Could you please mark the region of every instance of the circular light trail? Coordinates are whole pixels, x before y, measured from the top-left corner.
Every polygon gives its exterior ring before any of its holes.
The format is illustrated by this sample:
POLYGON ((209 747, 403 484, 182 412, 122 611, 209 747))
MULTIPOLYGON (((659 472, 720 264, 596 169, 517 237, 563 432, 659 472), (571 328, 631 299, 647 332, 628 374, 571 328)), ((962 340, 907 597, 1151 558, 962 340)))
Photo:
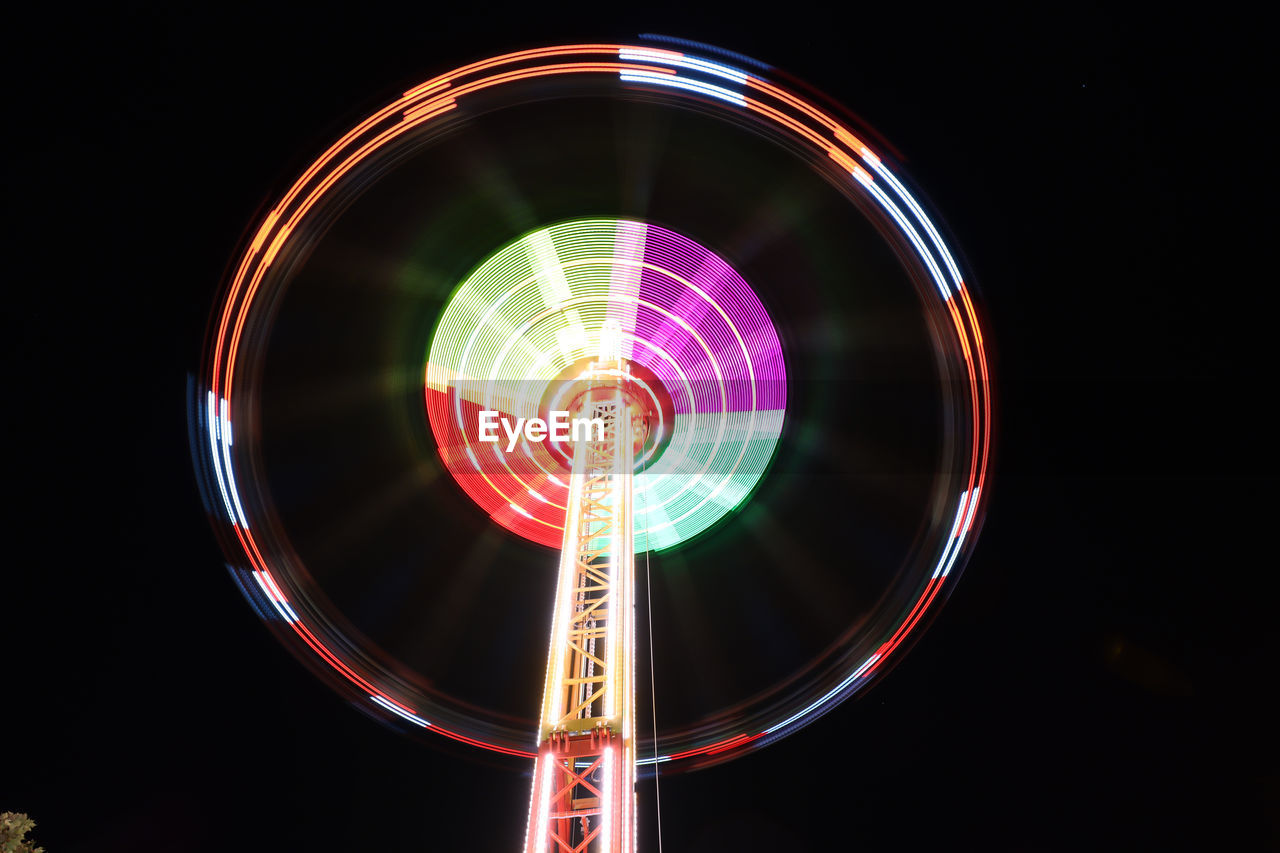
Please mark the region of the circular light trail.
MULTIPOLYGON (((326 150, 283 195, 258 226, 232 273, 211 331, 206 367, 193 414, 193 449, 207 499, 243 592, 282 634, 355 689, 371 709, 461 741, 512 755, 531 756, 529 732, 473 723, 469 709, 417 691, 374 656, 360 652, 333 627, 297 558, 274 527, 270 499, 257 482, 254 423, 261 342, 294 266, 323 232, 327 215, 375 177, 388 152, 431 139, 472 103, 485 110, 530 81, 612 80, 621 93, 694 109, 769 135, 839 186, 896 249, 922 293, 938 342, 956 448, 923 539, 929 555, 905 610, 873 622, 874 630, 824 663, 798 703, 742 715, 738 721, 672 744, 656 761, 714 762, 781 737, 820 716, 882 674, 954 585, 980 524, 990 446, 991 408, 988 364, 976 308, 951 249, 892 167, 841 120, 806 97, 768 80, 762 66, 751 71, 689 53, 644 46, 584 44, 519 51, 467 65, 418 85, 361 122, 326 150)), ((705 529, 747 495, 762 473, 779 435, 786 398, 781 348, 758 301, 724 263, 690 239, 655 225, 621 219, 565 223, 527 235, 509 250, 515 265, 485 282, 468 280, 459 295, 459 323, 443 317, 426 373, 431 422, 450 470, 497 522, 535 541, 556 544, 563 513, 552 477, 563 467, 548 450, 483 489, 465 474, 464 462, 484 475, 497 469, 470 460, 442 391, 448 370, 465 371, 497 388, 522 369, 550 378, 577 350, 588 351, 614 318, 630 352, 666 383, 679 419, 718 415, 687 430, 688 444, 669 447, 658 460, 684 473, 668 492, 653 484, 652 514, 645 522, 655 548, 670 547, 705 529), (569 294, 548 299, 532 276, 542 238, 550 240, 569 294), (636 300, 616 298, 611 277, 606 297, 604 269, 642 270, 636 300), (496 333, 502 323, 527 324, 544 342, 530 351, 512 333, 496 333), (720 290, 706 287, 694 259, 716 266, 720 290), (592 319, 577 330, 563 319, 568 308, 592 319), (469 302, 471 295, 502 298, 487 309, 469 302), (506 489, 527 482, 524 495, 506 489)))
POLYGON ((444 310, 431 343, 425 382, 429 418, 444 463, 467 493, 500 525, 533 541, 558 549, 563 538, 570 459, 549 443, 521 441, 510 453, 505 442, 479 443, 479 411, 497 411, 510 420, 537 417, 548 386, 575 363, 607 349, 613 336, 626 360, 644 369, 672 400, 673 422, 654 425, 670 442, 657 459, 646 457, 636 484, 635 541, 656 550, 672 547, 706 530, 744 501, 766 470, 782 428, 787 384, 780 343, 765 310, 746 282, 713 252, 667 229, 633 220, 574 220, 530 233, 490 257, 460 285, 444 310))

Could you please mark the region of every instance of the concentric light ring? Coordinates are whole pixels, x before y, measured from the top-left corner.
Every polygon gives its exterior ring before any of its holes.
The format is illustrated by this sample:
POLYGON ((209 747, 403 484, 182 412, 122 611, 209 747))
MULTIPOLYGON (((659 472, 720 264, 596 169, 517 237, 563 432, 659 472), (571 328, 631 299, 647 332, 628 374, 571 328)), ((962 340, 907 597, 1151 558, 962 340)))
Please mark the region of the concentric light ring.
POLYGON ((673 547, 713 526, 749 494, 766 470, 781 430, 786 378, 779 340, 765 310, 750 288, 724 261, 690 239, 654 225, 629 220, 580 219, 533 231, 494 254, 465 279, 446 305, 432 338, 424 383, 432 428, 444 463, 469 496, 499 524, 535 542, 557 549, 562 541, 565 507, 550 498, 570 475, 567 456, 550 443, 485 446, 478 437, 478 411, 500 411, 508 422, 538 416, 546 386, 575 362, 592 356, 608 340, 615 340, 626 360, 651 372, 673 397, 672 445, 637 477, 637 490, 646 496, 644 513, 637 514, 635 536, 655 550, 673 547))
POLYGON ((791 732, 832 708, 880 674, 952 588, 980 523, 990 448, 991 402, 988 364, 976 308, 954 255, 922 206, 882 158, 830 112, 759 74, 684 52, 641 46, 584 44, 520 51, 469 64, 414 87, 354 127, 314 161, 263 219, 236 265, 212 329, 204 380, 195 406, 193 451, 207 498, 243 592, 293 642, 365 698, 370 709, 468 743, 515 755, 530 755, 528 733, 496 724, 476 725, 467 710, 420 691, 336 636, 306 590, 306 573, 290 563, 289 549, 260 521, 270 516, 270 501, 256 489, 251 452, 255 408, 256 330, 269 323, 270 305, 288 280, 289 260, 305 250, 312 218, 347 180, 389 148, 438 131, 473 98, 496 93, 534 79, 612 78, 621 86, 763 128, 808 158, 813 168, 844 179, 847 194, 908 257, 934 292, 932 308, 950 322, 941 344, 948 367, 965 392, 954 396, 962 459, 953 492, 938 502, 949 510, 935 521, 938 547, 910 610, 883 633, 834 660, 799 708, 778 719, 747 715, 735 731, 675 744, 656 761, 716 761, 791 732))

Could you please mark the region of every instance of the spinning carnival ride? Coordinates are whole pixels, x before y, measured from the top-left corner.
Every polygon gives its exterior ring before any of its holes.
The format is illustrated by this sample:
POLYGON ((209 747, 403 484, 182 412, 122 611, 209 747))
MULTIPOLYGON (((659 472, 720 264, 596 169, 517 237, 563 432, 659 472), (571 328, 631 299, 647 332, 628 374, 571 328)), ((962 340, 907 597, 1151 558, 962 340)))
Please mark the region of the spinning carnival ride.
POLYGON ((706 47, 675 49, 663 46, 579 45, 523 51, 468 65, 412 88, 332 144, 279 199, 248 239, 211 328, 206 369, 193 406, 193 453, 234 577, 280 638, 365 710, 415 729, 535 761, 525 850, 634 850, 636 767, 705 765, 775 741, 821 715, 881 675, 950 591, 975 539, 990 444, 990 390, 978 315, 956 259, 920 202, 844 113, 773 82, 769 67, 706 47), (672 658, 650 676, 686 665, 704 685, 671 686, 674 727, 638 736, 636 558, 662 554, 646 586, 688 609, 683 632, 732 639, 746 665, 696 660, 709 636, 694 641, 647 604, 649 656, 669 638, 672 658), (559 551, 539 723, 519 711, 533 711, 530 634, 545 630, 553 548, 559 551), (483 612, 529 614, 483 648, 453 605, 464 599, 483 612), (508 425, 551 420, 557 411, 598 424, 580 439, 534 430, 484 433, 485 417, 508 425), (751 654, 753 626, 788 619, 732 598, 771 588, 767 600, 803 614, 751 654), (831 535, 795 538, 796 523, 831 535))

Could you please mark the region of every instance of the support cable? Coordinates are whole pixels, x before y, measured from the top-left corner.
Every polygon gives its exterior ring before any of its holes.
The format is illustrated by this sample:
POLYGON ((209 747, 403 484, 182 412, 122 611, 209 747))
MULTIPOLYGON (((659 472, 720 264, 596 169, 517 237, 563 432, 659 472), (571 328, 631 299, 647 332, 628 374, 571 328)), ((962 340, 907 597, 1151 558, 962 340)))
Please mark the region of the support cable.
MULTIPOLYGON (((648 606, 647 610, 649 634, 651 690, 651 706, 653 710, 653 735, 655 794, 655 799, 657 810, 658 838, 658 853, 662 853, 661 807, 658 753, 658 734, 656 704, 656 688, 654 638, 652 612, 652 587, 650 567, 650 556, 648 522, 646 517, 645 526, 645 546, 646 586, 648 606)), ((642 475, 645 513, 647 517, 647 480, 644 476, 647 470, 647 460, 642 454, 642 475)))

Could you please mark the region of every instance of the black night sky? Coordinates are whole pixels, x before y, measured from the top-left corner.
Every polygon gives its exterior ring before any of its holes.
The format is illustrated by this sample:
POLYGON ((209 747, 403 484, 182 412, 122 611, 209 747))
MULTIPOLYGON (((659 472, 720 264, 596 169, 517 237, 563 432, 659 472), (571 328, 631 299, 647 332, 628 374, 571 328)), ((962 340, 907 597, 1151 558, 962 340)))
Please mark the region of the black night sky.
MULTIPOLYGON (((352 709, 273 640, 233 585, 202 509, 188 454, 185 397, 220 278, 245 229, 270 198, 353 120, 417 82, 473 59, 522 47, 667 33, 723 46, 775 64, 843 102, 892 141, 966 253, 987 307, 997 369, 999 445, 985 528, 958 590, 912 652, 875 688, 794 736, 737 762, 661 781, 664 851, 1216 849, 1280 847, 1280 782, 1271 688, 1277 654, 1267 491, 1276 473, 1266 398, 1274 393, 1264 295, 1275 288, 1256 214, 1268 205, 1261 129, 1273 108, 1259 23, 1152 5, 1120 12, 1071 4, 1011 12, 963 6, 746 8, 366 5, 207 13, 146 4, 87 15, 62 5, 33 6, 6 26, 7 560, 0 600, 0 809, 28 812, 47 851, 300 851, 517 850, 528 802, 527 767, 434 743, 409 740, 352 709)), ((657 851, 652 781, 641 784, 643 850, 657 851)))

